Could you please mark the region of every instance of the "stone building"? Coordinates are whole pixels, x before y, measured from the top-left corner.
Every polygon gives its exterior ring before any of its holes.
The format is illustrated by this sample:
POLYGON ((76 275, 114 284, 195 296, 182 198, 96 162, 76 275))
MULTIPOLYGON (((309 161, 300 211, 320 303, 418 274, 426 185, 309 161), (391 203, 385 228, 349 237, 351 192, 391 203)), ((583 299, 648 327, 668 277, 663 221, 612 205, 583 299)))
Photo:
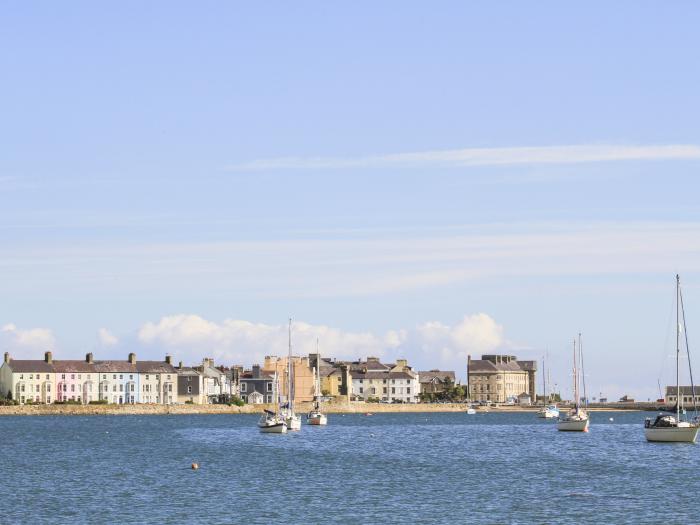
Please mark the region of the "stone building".
POLYGON ((474 401, 488 401, 498 403, 504 403, 510 401, 517 402, 518 396, 524 393, 534 397, 536 362, 532 361, 519 362, 515 356, 509 355, 483 355, 481 360, 473 360, 468 355, 467 372, 467 386, 470 399, 474 401))

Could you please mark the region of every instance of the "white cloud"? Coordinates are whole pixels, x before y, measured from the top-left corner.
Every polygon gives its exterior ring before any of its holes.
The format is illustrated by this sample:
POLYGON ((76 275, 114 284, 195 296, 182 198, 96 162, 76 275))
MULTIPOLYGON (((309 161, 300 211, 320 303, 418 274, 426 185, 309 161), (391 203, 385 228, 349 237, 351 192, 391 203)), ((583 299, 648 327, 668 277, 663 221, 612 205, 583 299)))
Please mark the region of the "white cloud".
POLYGON ((28 358, 35 359, 38 353, 53 349, 55 344, 55 339, 51 330, 44 328, 36 328, 24 330, 11 323, 9 323, 0 328, 0 347, 4 348, 11 353, 12 358, 28 358))
MULTIPOLYGON (((272 325, 233 319, 228 319, 218 323, 207 320, 197 315, 182 315, 165 316, 156 323, 145 323, 138 332, 138 340, 147 347, 159 347, 188 362, 197 362, 203 357, 212 357, 227 364, 250 364, 263 361, 265 355, 285 355, 288 350, 288 328, 286 324, 272 325)), ((292 326, 293 353, 304 355, 315 351, 317 337, 320 342, 321 354, 342 358, 353 358, 369 355, 383 356, 386 350, 396 345, 396 334, 390 332, 385 339, 366 332, 346 332, 322 325, 313 325, 295 321, 292 326)))
POLYGON ((103 346, 112 346, 117 345, 119 341, 117 337, 111 333, 108 329, 104 328, 100 328, 98 331, 98 337, 100 341, 103 346))
MULTIPOLYGON (((297 322, 292 325, 293 352, 297 355, 305 355, 315 351, 317 337, 322 355, 343 359, 353 359, 375 356, 390 361, 406 357, 415 368, 431 368, 440 367, 455 370, 459 376, 463 376, 468 353, 478 358, 481 353, 495 351, 509 345, 503 336, 503 328, 484 312, 466 316, 454 326, 435 321, 424 323, 412 329, 392 330, 381 336, 366 332, 348 332, 326 326, 297 322)), ((198 362, 203 357, 214 357, 217 361, 228 364, 245 364, 261 363, 266 355, 283 355, 287 353, 288 336, 286 324, 270 325, 241 320, 227 319, 220 323, 209 321, 197 315, 174 315, 161 318, 157 323, 147 323, 138 331, 138 339, 150 351, 159 350, 175 354, 176 358, 190 362, 198 362)))
POLYGON ((504 165, 567 164, 613 161, 640 160, 700 159, 700 146, 691 144, 657 145, 619 145, 601 144, 599 145, 575 145, 520 147, 470 148, 416 152, 347 158, 337 157, 292 157, 256 160, 231 166, 230 169, 236 171, 251 171, 295 169, 329 169, 362 168, 464 167, 473 166, 504 165))

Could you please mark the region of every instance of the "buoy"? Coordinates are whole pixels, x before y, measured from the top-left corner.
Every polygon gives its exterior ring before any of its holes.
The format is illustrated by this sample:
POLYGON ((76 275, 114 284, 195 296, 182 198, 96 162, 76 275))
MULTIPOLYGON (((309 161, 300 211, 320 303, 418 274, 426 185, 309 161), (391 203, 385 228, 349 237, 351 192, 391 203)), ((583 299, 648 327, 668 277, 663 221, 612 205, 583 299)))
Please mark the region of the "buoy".
POLYGON ((614 421, 614 419, 615 418, 611 417, 610 416, 609 421, 613 422, 611 421, 614 421))
POLYGON ((195 462, 191 464, 191 469, 194 470, 198 470, 199 468, 199 467, 198 463, 195 462))

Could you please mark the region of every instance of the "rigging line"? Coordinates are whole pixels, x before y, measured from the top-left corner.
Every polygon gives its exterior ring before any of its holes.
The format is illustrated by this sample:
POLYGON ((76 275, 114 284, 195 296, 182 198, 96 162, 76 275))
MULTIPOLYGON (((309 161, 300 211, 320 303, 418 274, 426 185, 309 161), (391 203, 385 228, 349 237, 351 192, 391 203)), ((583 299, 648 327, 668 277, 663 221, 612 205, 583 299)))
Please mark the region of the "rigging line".
POLYGON ((672 321, 673 314, 676 298, 674 292, 674 297, 670 303, 668 316, 666 326, 666 332, 663 345, 662 361, 661 366, 657 367, 657 370, 660 370, 657 380, 660 384, 660 380, 664 378, 665 370, 668 361, 671 354, 667 354, 666 352, 669 346, 670 334, 670 328, 672 321))
MULTIPOLYGON (((682 289, 679 289, 679 295, 680 299, 685 343, 687 356, 688 360, 689 372, 691 384, 691 391, 693 402, 693 407, 694 413, 697 417, 697 406, 695 388, 693 378, 688 341, 688 337, 686 323, 685 318, 684 303, 683 298, 682 289)), ((677 401, 679 398, 680 394, 681 393, 677 392, 677 401)))

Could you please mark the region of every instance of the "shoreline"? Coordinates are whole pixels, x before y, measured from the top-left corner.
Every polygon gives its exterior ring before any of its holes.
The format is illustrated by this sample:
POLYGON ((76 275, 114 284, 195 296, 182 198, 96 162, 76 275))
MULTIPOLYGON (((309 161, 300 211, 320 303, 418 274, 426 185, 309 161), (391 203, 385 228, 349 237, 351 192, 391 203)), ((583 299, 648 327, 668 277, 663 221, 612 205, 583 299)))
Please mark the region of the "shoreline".
MULTIPOLYGON (((178 404, 172 405, 138 404, 136 405, 30 405, 0 406, 0 416, 63 415, 85 416, 90 415, 201 415, 260 414, 265 409, 273 408, 268 405, 255 405, 233 406, 213 404, 205 405, 194 405, 178 404)), ((469 405, 465 403, 423 404, 390 404, 355 402, 348 403, 328 403, 323 406, 323 411, 328 414, 407 413, 455 413, 466 412, 469 405)), ((588 412, 605 411, 657 411, 658 405, 651 403, 615 404, 587 408, 588 412)), ((541 407, 502 406, 498 408, 491 407, 488 411, 477 409, 477 413, 536 413, 541 407)), ((311 403, 297 403, 297 413, 304 414, 311 409, 311 403)), ((567 410, 568 405, 560 405, 560 409, 567 410)))

